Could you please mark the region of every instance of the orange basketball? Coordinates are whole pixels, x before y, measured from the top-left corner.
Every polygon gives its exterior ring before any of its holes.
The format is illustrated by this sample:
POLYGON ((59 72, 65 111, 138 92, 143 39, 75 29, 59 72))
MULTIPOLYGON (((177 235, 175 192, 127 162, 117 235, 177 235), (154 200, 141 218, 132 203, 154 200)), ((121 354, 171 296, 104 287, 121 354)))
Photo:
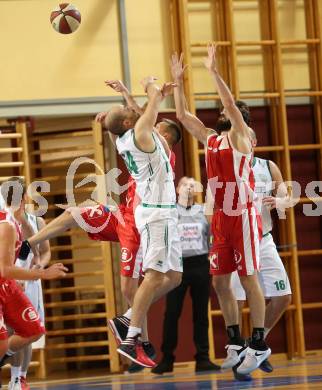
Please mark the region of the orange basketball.
POLYGON ((77 8, 73 5, 68 3, 63 3, 56 8, 52 11, 50 16, 50 20, 53 27, 57 32, 64 34, 68 34, 72 33, 77 30, 81 22, 81 15, 77 8))

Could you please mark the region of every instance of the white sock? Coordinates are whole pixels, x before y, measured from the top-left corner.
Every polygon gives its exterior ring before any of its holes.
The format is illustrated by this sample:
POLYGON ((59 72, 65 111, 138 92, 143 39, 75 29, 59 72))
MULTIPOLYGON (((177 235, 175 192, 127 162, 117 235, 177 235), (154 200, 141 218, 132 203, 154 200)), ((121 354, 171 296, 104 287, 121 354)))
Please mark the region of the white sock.
POLYGON ((264 331, 264 339, 266 339, 266 338, 269 333, 271 329, 270 328, 266 328, 265 326, 264 331))
POLYGON ((133 327, 134 326, 129 326, 128 333, 127 332, 127 337, 131 337, 132 338, 138 335, 139 334, 141 334, 141 328, 133 327))
POLYGON ((11 379, 19 378, 21 374, 21 367, 19 366, 20 367, 11 366, 11 379))
POLYGON ((130 308, 122 315, 128 318, 129 319, 131 319, 132 309, 133 308, 130 308))
POLYGON ((21 371, 20 374, 20 376, 26 378, 27 374, 27 371, 21 371))

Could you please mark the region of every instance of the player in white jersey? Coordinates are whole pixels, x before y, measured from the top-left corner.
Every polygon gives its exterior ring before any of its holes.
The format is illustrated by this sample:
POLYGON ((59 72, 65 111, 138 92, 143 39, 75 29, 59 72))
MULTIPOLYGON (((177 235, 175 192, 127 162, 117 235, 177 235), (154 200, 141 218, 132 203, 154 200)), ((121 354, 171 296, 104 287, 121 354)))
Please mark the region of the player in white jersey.
MULTIPOLYGON (((27 373, 31 360, 33 347, 40 348, 44 348, 45 344, 45 336, 43 335, 36 343, 28 345, 23 349, 13 356, 11 367, 11 380, 8 386, 8 390, 28 390, 30 388, 26 380, 27 373)), ((43 325, 45 321, 45 315, 41 279, 22 282, 24 283, 24 291, 26 295, 39 315, 39 319, 43 325)), ((23 261, 18 258, 16 265, 25 269, 29 269, 33 268, 44 269, 49 264, 51 256, 49 241, 47 240, 40 243, 38 248, 39 256, 39 260, 36 265, 34 256, 32 252, 28 256, 27 260, 23 261)), ((29 213, 25 213, 25 222, 32 231, 35 234, 46 225, 43 218, 37 217, 29 213)), ((23 227, 23 237, 28 239, 29 233, 23 227)))
MULTIPOLYGON (((280 170, 276 164, 271 161, 254 157, 253 164, 253 170, 255 177, 255 190, 262 201, 261 210, 263 234, 259 249, 260 253, 260 271, 258 276, 263 292, 265 298, 271 300, 266 307, 265 318, 265 337, 276 324, 284 312, 291 301, 291 289, 288 277, 282 261, 278 253, 271 233, 273 226, 270 210, 276 207, 276 203, 277 187, 279 192, 277 196, 288 198, 287 189, 284 183, 280 170)), ((231 281, 232 290, 237 300, 241 316, 242 309, 246 300, 246 295, 237 273, 234 271, 231 281)), ((266 372, 270 372, 274 369, 267 360, 264 360, 260 366, 261 369, 266 372)))
POLYGON ((171 93, 173 88, 173 83, 165 84, 161 89, 156 85, 154 77, 147 77, 142 82, 148 97, 148 103, 145 111, 138 120, 128 109, 121 106, 113 107, 105 118, 105 127, 115 136, 117 149, 119 153, 124 159, 130 174, 136 182, 136 190, 141 202, 135 209, 135 222, 141 236, 141 243, 143 251, 143 271, 145 271, 145 277, 134 298, 131 321, 126 339, 119 345, 118 352, 129 358, 133 361, 147 367, 152 367, 156 364, 147 357, 142 348, 140 340, 140 336, 143 320, 151 304, 176 286, 181 282, 182 263, 180 242, 177 230, 177 221, 176 198, 172 171, 169 160, 169 151, 156 134, 154 129, 159 107, 164 97, 171 93))

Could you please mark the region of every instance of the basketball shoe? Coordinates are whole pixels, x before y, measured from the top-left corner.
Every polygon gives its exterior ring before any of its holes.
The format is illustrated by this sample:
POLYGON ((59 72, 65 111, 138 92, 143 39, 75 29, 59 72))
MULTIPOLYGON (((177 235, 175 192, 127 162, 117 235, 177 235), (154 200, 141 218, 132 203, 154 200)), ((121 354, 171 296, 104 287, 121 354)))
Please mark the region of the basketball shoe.
POLYGON ((140 339, 140 335, 136 335, 135 337, 127 337, 119 346, 117 350, 119 353, 128 358, 134 362, 144 367, 152 368, 157 364, 147 356, 143 348, 142 343, 140 339))

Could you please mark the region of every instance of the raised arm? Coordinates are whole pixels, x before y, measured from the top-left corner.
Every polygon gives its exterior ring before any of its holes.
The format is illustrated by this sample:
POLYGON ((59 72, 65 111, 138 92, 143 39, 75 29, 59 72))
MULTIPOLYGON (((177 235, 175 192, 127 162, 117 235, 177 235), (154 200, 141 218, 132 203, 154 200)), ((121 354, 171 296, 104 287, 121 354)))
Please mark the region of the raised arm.
POLYGON ((174 97, 176 109, 176 114, 177 118, 188 131, 194 137, 204 144, 206 143, 208 137, 211 133, 211 131, 205 127, 205 125, 194 115, 187 110, 186 100, 184 93, 184 72, 187 66, 183 66, 183 56, 182 52, 179 59, 178 54, 174 53, 171 58, 170 63, 173 80, 178 86, 174 89, 174 97))
POLYGON ((205 60, 205 65, 208 70, 212 76, 215 82, 220 98, 225 110, 225 114, 229 119, 232 125, 232 131, 235 131, 245 136, 249 136, 249 132, 247 124, 245 123, 242 115, 240 111, 236 105, 232 94, 230 90, 218 72, 217 68, 216 47, 212 44, 208 46, 208 56, 205 60))
POLYGON ((144 112, 144 108, 139 106, 138 104, 127 88, 123 83, 121 80, 107 80, 106 82, 105 80, 105 84, 110 87, 117 92, 121 93, 127 104, 130 107, 137 113, 141 116, 144 112))
POLYGON ((145 152, 153 152, 155 148, 155 143, 153 137, 153 130, 158 114, 160 105, 164 97, 172 93, 174 85, 173 83, 169 83, 165 84, 161 89, 155 83, 156 78, 149 76, 142 80, 141 82, 148 97, 148 103, 146 108, 144 112, 137 122, 134 129, 135 133, 135 140, 137 144, 140 149, 145 152))

